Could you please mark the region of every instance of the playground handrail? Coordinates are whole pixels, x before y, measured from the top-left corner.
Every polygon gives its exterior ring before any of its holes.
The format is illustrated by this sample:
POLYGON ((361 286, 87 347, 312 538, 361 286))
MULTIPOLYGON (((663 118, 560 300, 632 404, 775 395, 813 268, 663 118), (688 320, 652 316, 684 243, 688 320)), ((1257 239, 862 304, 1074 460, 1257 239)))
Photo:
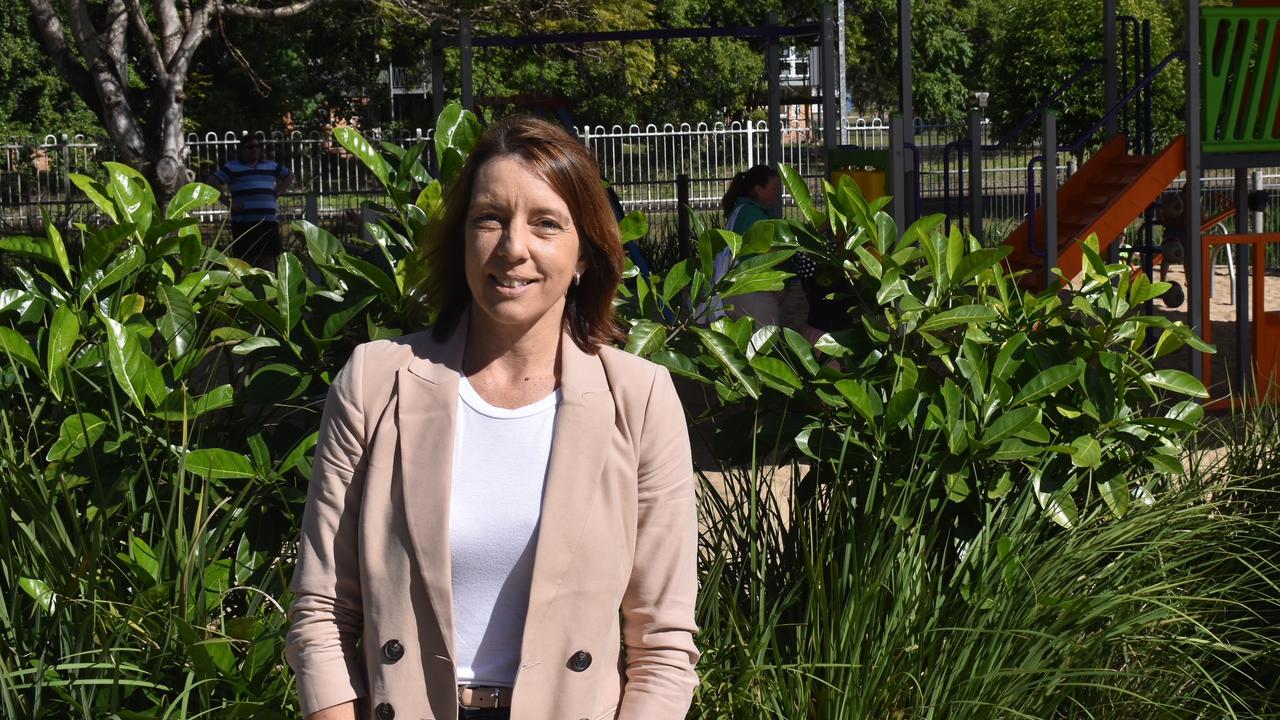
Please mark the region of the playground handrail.
MULTIPOLYGON (((1103 59, 1091 59, 1085 61, 1066 81, 1052 92, 1035 108, 1025 116, 995 144, 987 144, 980 146, 982 151, 996 151, 1015 140, 1053 104, 1080 81, 1085 75, 1103 64, 1103 59)), ((950 157, 952 149, 956 149, 958 167, 962 164, 963 150, 968 143, 968 139, 960 139, 947 144, 943 150, 943 212, 950 218, 950 157)), ((964 179, 962 174, 958 180, 957 195, 957 203, 963 208, 964 179)))
MULTIPOLYGON (((1171 52, 1164 58, 1138 83, 1123 96, 1094 124, 1069 145, 1055 147, 1055 152, 1076 153, 1083 149, 1092 136, 1105 127, 1108 121, 1120 112, 1145 89, 1151 85, 1159 75, 1173 60, 1186 57, 1185 50, 1176 50, 1171 52)), ((1045 153, 1031 157, 1027 166, 1027 182, 1026 199, 1028 230, 1028 248, 1034 256, 1045 256, 1045 249, 1036 247, 1036 231, 1034 215, 1036 209, 1035 196, 1035 165, 1045 161, 1045 153)))

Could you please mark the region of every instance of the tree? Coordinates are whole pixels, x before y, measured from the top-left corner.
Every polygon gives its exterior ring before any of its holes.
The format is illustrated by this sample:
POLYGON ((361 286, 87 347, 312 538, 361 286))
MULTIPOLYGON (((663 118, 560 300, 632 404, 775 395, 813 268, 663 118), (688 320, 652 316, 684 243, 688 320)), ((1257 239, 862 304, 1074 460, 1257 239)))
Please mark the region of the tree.
POLYGON ((37 37, 60 75, 96 114, 125 162, 145 169, 160 195, 167 198, 186 180, 183 123, 188 78, 196 53, 217 21, 228 16, 266 20, 289 17, 338 0, 299 0, 280 6, 238 4, 224 0, 145 0, 107 0, 104 5, 86 0, 63 0, 57 7, 54 0, 27 0, 37 37))
MULTIPOLYGON (((1103 57, 1102 5, 1094 0, 1059 0, 1050 4, 1035 0, 1014 0, 999 17, 993 44, 993 57, 1001 59, 987 67, 991 116, 1002 129, 1013 126, 1058 88, 1086 62, 1103 57)), ((1077 139, 1106 113, 1102 73, 1100 67, 1085 76, 1055 104, 1059 115, 1058 133, 1063 145, 1077 139)), ((1179 131, 1183 100, 1183 62, 1174 59, 1153 82, 1153 116, 1157 148, 1179 131)), ((1118 13, 1152 21, 1152 61, 1155 65, 1180 44, 1164 0, 1118 0, 1118 13)), ((1039 131, 1036 124, 1028 132, 1039 131)))
MULTIPOLYGON (((1001 56, 989 53, 990 35, 986 28, 998 13, 997 0, 915 0, 912 14, 913 66, 913 104, 916 115, 928 121, 957 121, 972 103, 972 93, 979 88, 985 62, 1001 62, 1001 56)), ((856 107, 871 109, 897 108, 899 104, 898 49, 898 0, 862 0, 846 9, 847 72, 850 94, 856 107)))
POLYGON ((97 122, 93 114, 50 67, 30 29, 30 15, 24 0, 0 0, 0 138, 41 136, 47 133, 66 132, 93 133, 97 128, 97 122))

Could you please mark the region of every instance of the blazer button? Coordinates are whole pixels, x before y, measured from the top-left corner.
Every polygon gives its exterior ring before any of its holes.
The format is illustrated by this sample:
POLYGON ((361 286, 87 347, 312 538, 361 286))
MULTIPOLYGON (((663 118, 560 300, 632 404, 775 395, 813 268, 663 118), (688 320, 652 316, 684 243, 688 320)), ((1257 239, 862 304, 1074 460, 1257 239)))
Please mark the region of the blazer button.
POLYGON ((379 720, 393 720, 396 714, 393 706, 387 702, 382 702, 376 706, 375 712, 379 720))
POLYGON ((398 639, 391 639, 384 644, 382 649, 384 657, 389 663, 395 663, 403 657, 404 653, 404 647, 398 639))
POLYGON ((584 650, 579 650, 571 656, 568 663, 569 669, 575 672, 582 672, 588 669, 592 662, 592 658, 591 654, 584 650))

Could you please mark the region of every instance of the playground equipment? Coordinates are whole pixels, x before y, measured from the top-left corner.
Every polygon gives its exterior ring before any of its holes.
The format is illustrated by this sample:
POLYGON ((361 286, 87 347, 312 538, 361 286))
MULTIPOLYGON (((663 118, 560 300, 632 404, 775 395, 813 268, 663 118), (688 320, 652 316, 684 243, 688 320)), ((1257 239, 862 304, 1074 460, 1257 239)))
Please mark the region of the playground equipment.
MULTIPOLYGON (((1008 259, 1012 268, 1028 271, 1022 282, 1033 290, 1059 283, 1055 268, 1070 279, 1081 271, 1082 254, 1077 240, 1096 233, 1101 249, 1136 254, 1149 275, 1158 260, 1163 273, 1170 261, 1184 263, 1188 288, 1176 287, 1166 299, 1171 307, 1187 304, 1188 322, 1207 341, 1214 335, 1207 313, 1212 286, 1214 250, 1225 249, 1233 277, 1237 363, 1229 403, 1280 399, 1280 309, 1266 308, 1264 253, 1270 243, 1280 243, 1280 234, 1250 229, 1251 209, 1260 209, 1262 196, 1249 192, 1249 169, 1280 164, 1280 0, 1240 0, 1235 7, 1200 8, 1198 0, 1186 0, 1187 17, 1200 19, 1187 24, 1184 47, 1152 65, 1149 23, 1133 33, 1134 19, 1117 17, 1115 0, 1104 0, 1104 78, 1107 112, 1093 127, 1064 146, 1056 135, 1056 117, 1047 105, 1086 71, 1086 67, 1046 101, 1040 116, 1044 152, 1027 166, 1027 220, 1003 241, 1013 249, 1008 259), (1153 148, 1150 90, 1157 76, 1179 58, 1186 62, 1186 133, 1159 149, 1153 148), (1234 203, 1206 213, 1201 206, 1201 176, 1204 169, 1235 170, 1234 203), (1101 146, 1060 188, 1058 184, 1058 153, 1077 153, 1099 142, 1101 146), (1152 234, 1161 198, 1182 200, 1183 207, 1162 213, 1165 236, 1157 245, 1152 234), (1117 72, 1131 61, 1117 53, 1117 29, 1138 53, 1132 74, 1117 72), (1138 218, 1145 219, 1136 242, 1119 246, 1127 228, 1138 218), (1186 181, 1179 194, 1169 194, 1172 183, 1185 172, 1186 181), (1234 218, 1234 232, 1209 234, 1234 218)), ((981 152, 996 147, 980 145, 972 125, 969 145, 969 231, 981 232, 981 152)), ((1211 369, 1209 357, 1193 351, 1190 370, 1209 385, 1211 369)), ((963 151, 965 140, 948 147, 963 151)))

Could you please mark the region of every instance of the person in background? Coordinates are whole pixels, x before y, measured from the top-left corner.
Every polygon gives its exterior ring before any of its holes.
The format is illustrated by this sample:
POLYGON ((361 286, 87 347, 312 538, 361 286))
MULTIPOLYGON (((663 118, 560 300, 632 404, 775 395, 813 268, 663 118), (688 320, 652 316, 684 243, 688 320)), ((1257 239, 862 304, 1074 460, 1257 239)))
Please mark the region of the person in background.
MULTIPOLYGON (((781 193, 781 182, 777 171, 768 165, 757 165, 733 176, 720 205, 726 217, 726 229, 744 236, 751 226, 762 220, 776 219, 773 209, 778 203, 781 193)), ((722 314, 721 306, 727 303, 730 307, 728 314, 732 317, 750 316, 760 325, 781 325, 782 292, 763 291, 734 296, 727 301, 713 298, 710 319, 722 314)), ((713 282, 718 282, 729 270, 733 259, 727 248, 717 255, 713 275, 713 282)))
POLYGON ((230 216, 229 229, 232 240, 228 254, 261 267, 271 266, 281 250, 281 240, 277 212, 277 197, 287 190, 292 180, 292 175, 288 168, 264 157, 262 141, 254 136, 241 141, 237 159, 231 160, 212 174, 211 181, 225 196, 230 194, 230 216))

